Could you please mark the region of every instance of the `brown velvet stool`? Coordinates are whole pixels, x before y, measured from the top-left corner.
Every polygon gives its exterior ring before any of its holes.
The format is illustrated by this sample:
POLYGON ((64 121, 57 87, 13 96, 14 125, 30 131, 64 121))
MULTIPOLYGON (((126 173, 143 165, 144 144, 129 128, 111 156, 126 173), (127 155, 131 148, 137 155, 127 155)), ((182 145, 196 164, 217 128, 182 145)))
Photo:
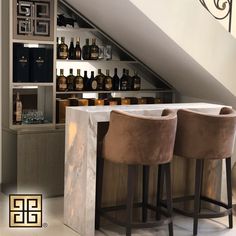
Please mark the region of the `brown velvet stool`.
POLYGON ((232 155, 235 137, 236 123, 236 112, 229 108, 225 107, 221 109, 221 110, 219 115, 212 115, 186 110, 179 110, 177 113, 178 120, 175 145, 174 154, 182 157, 196 159, 195 180, 195 189, 194 196, 182 197, 173 200, 176 202, 180 202, 193 199, 194 201, 194 208, 193 212, 187 212, 181 209, 174 209, 183 214, 194 218, 193 234, 197 236, 198 226, 198 218, 216 218, 228 215, 229 219, 229 228, 233 228, 232 209, 232 197, 231 174, 231 155, 232 155), (227 187, 228 202, 227 204, 211 198, 202 195, 202 190, 203 168, 204 160, 209 160, 220 159, 226 159, 227 187), (222 212, 205 213, 201 213, 201 201, 205 201, 216 205, 225 208, 226 210, 222 212))
MULTIPOLYGON (((132 115, 128 113, 119 111, 111 111, 109 128, 103 143, 103 158, 98 157, 97 170, 96 209, 96 218, 95 223, 96 229, 100 229, 100 216, 101 216, 117 224, 126 228, 126 236, 131 236, 131 228, 148 228, 158 226, 165 224, 169 224, 169 235, 173 236, 172 211, 171 180, 170 173, 170 161, 172 161, 175 138, 177 122, 177 118, 176 113, 170 110, 164 110, 161 117, 151 117, 136 115, 132 115), (147 209, 152 209, 147 202, 148 187, 145 184, 148 181, 144 181, 145 187, 143 191, 147 191, 143 195, 145 198, 142 203, 135 204, 133 200, 134 196, 134 186, 137 178, 136 173, 137 166, 144 166, 146 171, 148 166, 157 165, 163 166, 164 171, 166 178, 167 206, 168 209, 164 220, 150 222, 146 222, 145 218, 141 223, 133 223, 132 219, 133 207, 143 207, 143 219, 147 209), (101 207, 102 197, 103 169, 104 163, 104 159, 119 164, 126 164, 128 168, 127 195, 126 205, 122 206, 116 206, 104 208, 101 207), (126 216, 124 220, 119 220, 111 216, 108 211, 126 209, 126 216)), ((144 175, 147 180, 147 170, 144 175)), ((156 210, 155 206, 152 210, 156 210)))

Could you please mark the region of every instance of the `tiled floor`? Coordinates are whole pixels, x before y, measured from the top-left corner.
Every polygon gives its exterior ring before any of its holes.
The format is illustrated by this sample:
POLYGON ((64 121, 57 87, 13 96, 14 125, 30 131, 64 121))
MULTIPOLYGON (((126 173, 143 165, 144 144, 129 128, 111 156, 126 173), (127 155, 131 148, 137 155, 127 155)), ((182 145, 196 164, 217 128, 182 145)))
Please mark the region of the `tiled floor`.
MULTIPOLYGON (((78 234, 63 224, 63 198, 58 198, 48 199, 44 200, 44 206, 45 210, 43 222, 48 224, 47 228, 33 229, 13 229, 8 227, 8 198, 5 196, 0 194, 0 236, 79 236, 78 234)), ((217 236, 221 235, 228 236, 236 236, 236 228, 229 230, 227 227, 227 217, 215 220, 200 220, 199 225, 199 236, 217 236)), ((188 236, 192 235, 192 219, 183 217, 179 215, 174 215, 174 236, 188 236)), ((162 228, 150 230, 134 230, 132 236, 167 236, 168 234, 167 227, 162 227, 162 228)), ((102 229, 98 232, 96 232, 96 236, 116 236, 125 235, 123 228, 116 227, 113 225, 102 229)), ((236 225, 236 217, 234 217, 234 222, 236 225)))

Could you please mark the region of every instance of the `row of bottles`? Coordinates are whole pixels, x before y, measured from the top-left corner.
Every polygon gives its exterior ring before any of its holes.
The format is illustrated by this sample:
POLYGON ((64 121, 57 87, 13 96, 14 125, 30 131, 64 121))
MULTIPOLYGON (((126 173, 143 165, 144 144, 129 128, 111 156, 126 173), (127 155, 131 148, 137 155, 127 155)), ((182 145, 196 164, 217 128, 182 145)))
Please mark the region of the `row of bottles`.
POLYGON ((69 69, 70 73, 66 78, 64 75, 64 70, 60 68, 60 74, 57 78, 57 91, 61 92, 68 91, 125 91, 135 91, 141 89, 141 79, 135 71, 134 77, 129 75, 129 70, 123 68, 123 74, 121 78, 118 77, 117 72, 117 68, 115 68, 113 77, 110 76, 110 71, 106 69, 106 76, 102 73, 101 69, 98 69, 98 74, 94 77, 94 71, 91 72, 91 76, 92 77, 88 78, 87 71, 84 71, 84 76, 82 77, 79 69, 77 69, 77 74, 75 77, 73 74, 73 69, 69 69))
POLYGON ((81 60, 81 57, 84 60, 98 60, 99 58, 99 48, 96 44, 96 38, 92 38, 92 43, 90 46, 89 41, 88 37, 86 40, 86 44, 81 49, 80 44, 80 39, 78 36, 76 39, 76 45, 74 45, 74 38, 71 38, 70 46, 68 48, 68 46, 65 42, 65 37, 61 37, 61 42, 59 45, 59 39, 57 36, 57 58, 60 59, 80 60, 81 60))

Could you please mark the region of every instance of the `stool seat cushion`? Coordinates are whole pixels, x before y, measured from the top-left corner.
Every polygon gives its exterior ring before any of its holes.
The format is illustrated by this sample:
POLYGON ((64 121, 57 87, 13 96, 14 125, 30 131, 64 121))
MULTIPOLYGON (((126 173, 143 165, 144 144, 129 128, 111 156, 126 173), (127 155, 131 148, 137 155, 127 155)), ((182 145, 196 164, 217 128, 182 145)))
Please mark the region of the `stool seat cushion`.
POLYGON ((235 137, 236 125, 236 112, 232 109, 227 107, 221 108, 220 115, 213 115, 182 109, 177 112, 178 121, 175 144, 174 154, 188 158, 201 159, 222 159, 227 158, 232 156, 233 150, 235 137))
POLYGON ((147 165, 153 165, 166 163, 172 160, 177 121, 176 112, 169 110, 164 110, 161 117, 150 117, 130 114, 126 112, 114 110, 111 113, 109 128, 103 143, 103 157, 110 161, 118 163, 124 163, 130 165, 134 164, 147 165))

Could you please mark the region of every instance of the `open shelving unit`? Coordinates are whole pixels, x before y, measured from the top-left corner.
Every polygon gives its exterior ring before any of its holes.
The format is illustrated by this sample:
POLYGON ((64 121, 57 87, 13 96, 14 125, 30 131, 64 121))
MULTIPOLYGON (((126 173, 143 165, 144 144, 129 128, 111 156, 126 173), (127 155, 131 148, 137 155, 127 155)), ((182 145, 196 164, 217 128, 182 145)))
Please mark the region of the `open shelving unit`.
MULTIPOLYGON (((37 36, 33 35, 34 34, 17 36, 16 28, 17 24, 17 18, 15 12, 19 0, 10 0, 8 1, 3 1, 3 18, 6 23, 6 27, 3 27, 2 52, 4 58, 2 70, 3 70, 2 92, 3 96, 2 102, 3 112, 2 122, 3 126, 2 132, 3 136, 3 167, 2 165, 3 183, 2 190, 7 193, 30 189, 36 192, 40 192, 45 193, 45 196, 57 196, 63 194, 64 180, 64 143, 65 133, 64 124, 56 124, 56 102, 58 98, 70 98, 73 94, 81 98, 98 98, 100 94, 108 94, 113 97, 135 97, 152 96, 157 98, 161 96, 168 98, 168 102, 174 102, 175 93, 174 89, 157 74, 141 61, 124 48, 91 22, 76 9, 72 8, 65 0, 43 0, 44 3, 49 1, 53 9, 50 22, 51 32, 49 37, 37 36), (76 91, 56 92, 56 71, 61 68, 65 69, 65 77, 68 73, 70 68, 76 69, 80 68, 83 76, 83 70, 87 70, 90 77, 90 71, 95 71, 96 76, 97 69, 101 68, 104 74, 105 69, 109 69, 112 77, 114 68, 118 68, 118 76, 121 77, 122 69, 125 68, 131 71, 136 70, 141 78, 141 91, 76 91), (52 71, 51 81, 37 82, 28 82, 14 81, 13 49, 15 44, 26 45, 30 48, 39 47, 52 48, 53 52, 52 71), (87 60, 56 60, 56 36, 66 36, 66 43, 69 44, 70 38, 80 36, 82 48, 85 42, 85 38, 97 38, 97 45, 112 45, 112 60, 99 60, 95 61, 87 60), (25 124, 17 125, 13 123, 13 103, 15 98, 16 92, 19 92, 22 100, 23 109, 32 109, 43 112, 45 120, 43 124, 25 124), (62 13, 67 17, 76 19, 76 27, 57 27, 57 15, 62 13), (15 170, 9 168, 14 166, 15 170)), ((34 2, 42 2, 42 0, 34 0, 34 2)), ((25 0, 24 4, 29 1, 25 0)))

